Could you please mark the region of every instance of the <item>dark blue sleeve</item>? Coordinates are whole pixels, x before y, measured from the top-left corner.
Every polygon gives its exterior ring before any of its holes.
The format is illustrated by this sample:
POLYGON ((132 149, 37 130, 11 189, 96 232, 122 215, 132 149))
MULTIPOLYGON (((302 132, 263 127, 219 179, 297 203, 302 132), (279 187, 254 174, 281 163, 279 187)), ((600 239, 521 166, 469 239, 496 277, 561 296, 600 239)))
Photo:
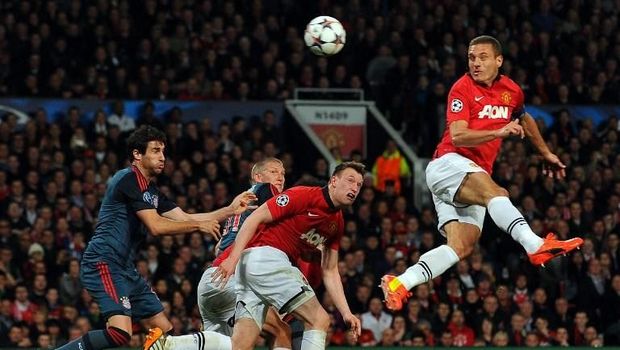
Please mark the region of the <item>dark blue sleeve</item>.
POLYGON ((256 205, 259 206, 261 205, 278 193, 278 190, 272 185, 268 183, 261 183, 256 186, 255 194, 257 197, 256 205))
POLYGON ((525 106, 523 105, 519 108, 517 108, 513 109, 512 113, 511 118, 512 121, 517 120, 519 120, 524 116, 525 112, 525 106))
POLYGON ((162 214, 171 210, 172 210, 177 207, 176 203, 168 198, 165 194, 158 190, 159 201, 157 209, 158 214, 162 214))
POLYGON ((117 199, 122 202, 127 203, 133 210, 135 212, 146 209, 156 209, 153 205, 144 200, 143 193, 140 188, 135 173, 127 173, 119 182, 116 189, 117 195, 117 199))

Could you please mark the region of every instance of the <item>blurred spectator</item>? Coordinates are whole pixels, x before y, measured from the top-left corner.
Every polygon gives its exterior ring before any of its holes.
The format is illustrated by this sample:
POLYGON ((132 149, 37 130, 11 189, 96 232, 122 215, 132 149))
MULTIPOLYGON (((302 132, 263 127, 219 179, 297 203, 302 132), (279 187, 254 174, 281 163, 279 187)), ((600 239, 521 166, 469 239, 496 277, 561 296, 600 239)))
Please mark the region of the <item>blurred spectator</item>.
POLYGON ((134 130, 136 127, 134 118, 132 118, 125 114, 124 105, 122 101, 118 100, 113 103, 113 113, 108 116, 107 121, 109 124, 118 126, 121 132, 127 134, 134 130))
POLYGON ((391 328, 393 317, 384 311, 383 310, 383 304, 379 298, 371 298, 369 306, 369 310, 361 315, 362 328, 372 331, 374 338, 377 342, 381 342, 385 331, 389 329, 390 333, 388 334, 390 338, 389 341, 393 344, 395 341, 391 328))
POLYGON ((386 192, 388 187, 392 187, 395 194, 401 194, 401 188, 407 184, 409 180, 408 178, 411 174, 409 166, 406 159, 402 156, 397 148, 396 143, 392 140, 388 140, 385 151, 376 160, 372 170, 373 177, 373 182, 376 189, 381 192, 386 192))
POLYGON ((67 305, 67 304, 74 305, 76 301, 82 290, 82 288, 79 276, 80 269, 79 260, 73 257, 69 262, 68 267, 68 271, 62 274, 60 278, 59 285, 60 300, 62 304, 67 305))

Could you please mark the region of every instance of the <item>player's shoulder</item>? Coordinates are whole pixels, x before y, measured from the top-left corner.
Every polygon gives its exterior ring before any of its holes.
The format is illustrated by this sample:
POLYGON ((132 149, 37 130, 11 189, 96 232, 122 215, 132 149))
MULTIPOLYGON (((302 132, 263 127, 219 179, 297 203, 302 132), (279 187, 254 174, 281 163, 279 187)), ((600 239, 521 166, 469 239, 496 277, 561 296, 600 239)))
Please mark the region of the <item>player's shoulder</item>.
POLYGON ((257 198, 257 204, 260 205, 280 193, 276 187, 269 183, 257 183, 251 186, 249 191, 253 192, 257 198))
POLYGON ((131 168, 123 168, 125 169, 118 170, 113 176, 110 183, 112 185, 117 185, 121 184, 125 185, 127 184, 136 183, 137 185, 137 179, 136 175, 132 170, 131 168))
POLYGON ((450 95, 455 94, 463 95, 465 96, 469 96, 472 89, 473 84, 474 84, 473 80, 470 75, 466 73, 453 84, 451 88, 449 93, 450 95))
POLYGON ((321 187, 315 186, 294 186, 287 190, 282 193, 286 193, 305 194, 311 194, 320 193, 321 189, 321 187))
POLYGON ((112 185, 119 186, 125 188, 132 188, 136 187, 142 192, 147 191, 149 184, 145 177, 135 168, 130 167, 128 168, 122 169, 117 172, 112 179, 112 185))
POLYGON ((521 90, 521 86, 509 77, 505 75, 501 74, 499 78, 500 85, 505 88, 509 88, 513 90, 521 90))
POLYGON ((276 196, 277 200, 284 201, 282 200, 287 200, 290 198, 294 198, 296 201, 300 199, 308 203, 312 203, 318 199, 321 193, 321 187, 311 186, 294 186, 284 191, 276 196))
POLYGON ((254 183, 249 190, 250 191, 256 194, 263 192, 269 192, 273 195, 278 194, 279 192, 276 187, 269 183, 254 183))

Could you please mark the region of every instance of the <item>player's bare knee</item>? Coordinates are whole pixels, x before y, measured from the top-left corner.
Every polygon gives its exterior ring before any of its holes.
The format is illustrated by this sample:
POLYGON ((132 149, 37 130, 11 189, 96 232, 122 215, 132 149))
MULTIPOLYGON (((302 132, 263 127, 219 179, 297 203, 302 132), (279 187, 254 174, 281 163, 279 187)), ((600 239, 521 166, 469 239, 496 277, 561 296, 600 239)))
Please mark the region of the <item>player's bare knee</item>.
POLYGON ((469 243, 470 242, 460 239, 450 239, 448 243, 448 246, 453 249, 455 253, 456 253, 460 260, 464 259, 468 257, 472 254, 474 249, 474 245, 469 243))
POLYGON ((242 332, 233 332, 231 339, 232 346, 232 350, 248 350, 253 349, 254 341, 256 340, 252 339, 248 339, 248 337, 241 334, 240 333, 242 332))
POLYGON ((504 188, 499 186, 494 186, 494 188, 490 191, 485 200, 486 204, 487 203, 492 199, 496 197, 507 197, 509 196, 509 192, 504 188))
POLYGON ((492 186, 492 187, 485 191, 483 191, 483 201, 486 205, 492 199, 498 197, 507 197, 509 196, 509 192, 504 188, 497 185, 492 186))
POLYGON ((460 260, 467 258, 472 254, 474 250, 474 246, 465 244, 465 245, 462 246, 461 250, 461 254, 458 254, 460 260))
POLYGON ((281 321, 276 329, 277 331, 276 337, 279 339, 290 339, 292 335, 292 333, 291 329, 289 325, 281 321))
POLYGON ((173 326, 171 322, 167 319, 163 320, 158 326, 160 328, 161 328, 163 333, 165 334, 169 332, 173 329, 173 326))
POLYGON ((326 311, 322 308, 320 308, 320 309, 316 311, 312 320, 311 319, 311 324, 309 329, 312 329, 326 331, 328 330, 331 323, 330 317, 329 316, 326 311))

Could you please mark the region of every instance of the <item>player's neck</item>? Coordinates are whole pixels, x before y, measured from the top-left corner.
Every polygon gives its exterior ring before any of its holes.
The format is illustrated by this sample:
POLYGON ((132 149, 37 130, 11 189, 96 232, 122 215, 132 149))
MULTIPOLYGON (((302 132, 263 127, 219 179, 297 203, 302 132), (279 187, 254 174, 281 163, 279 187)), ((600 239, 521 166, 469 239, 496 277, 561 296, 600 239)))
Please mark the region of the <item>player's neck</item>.
POLYGON ((476 84, 489 88, 493 86, 494 83, 500 79, 500 76, 499 71, 493 78, 483 81, 475 81, 476 84))
POLYGON ((488 88, 492 87, 492 86, 497 79, 498 76, 496 76, 492 79, 490 79, 486 81, 480 82, 477 84, 483 85, 483 86, 488 88))
POLYGON ((140 162, 133 162, 132 165, 134 167, 138 170, 147 181, 147 183, 151 181, 153 177, 149 173, 142 165, 140 162))
POLYGON ((332 209, 340 209, 344 206, 339 203, 340 202, 334 201, 334 195, 333 193, 329 188, 327 192, 328 193, 329 199, 332 209))

